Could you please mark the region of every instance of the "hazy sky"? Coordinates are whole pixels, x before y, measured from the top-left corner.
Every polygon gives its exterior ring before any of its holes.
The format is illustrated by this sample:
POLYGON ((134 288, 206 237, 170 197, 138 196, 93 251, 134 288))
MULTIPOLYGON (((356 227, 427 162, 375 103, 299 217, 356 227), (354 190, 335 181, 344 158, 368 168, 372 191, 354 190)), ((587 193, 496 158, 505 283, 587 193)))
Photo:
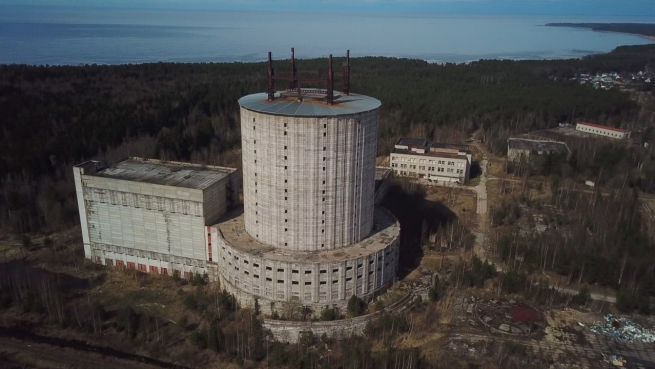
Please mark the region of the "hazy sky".
POLYGON ((636 16, 655 17, 655 0, 0 0, 0 5, 96 7, 109 7, 153 9, 195 9, 282 11, 391 13, 402 14, 448 14, 511 15, 523 14, 530 15, 597 16, 636 16))

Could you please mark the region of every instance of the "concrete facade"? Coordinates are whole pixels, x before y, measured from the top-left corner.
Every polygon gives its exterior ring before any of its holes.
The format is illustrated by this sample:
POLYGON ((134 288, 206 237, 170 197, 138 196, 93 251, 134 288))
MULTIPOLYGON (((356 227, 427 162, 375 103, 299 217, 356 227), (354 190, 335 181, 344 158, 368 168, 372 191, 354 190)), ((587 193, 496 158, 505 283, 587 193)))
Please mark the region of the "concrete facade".
POLYGON ((550 140, 519 137, 509 137, 508 142, 507 156, 509 162, 514 162, 516 163, 529 160, 531 156, 554 155, 552 154, 563 155, 568 159, 571 154, 571 152, 568 146, 565 142, 550 140))
POLYGON ((184 163, 165 162, 138 158, 130 158, 106 169, 101 162, 91 161, 73 167, 86 257, 99 264, 170 275, 177 271, 182 277, 192 273, 207 273, 207 264, 217 252, 216 245, 211 245, 207 226, 214 223, 224 215, 234 195, 233 169, 229 168, 196 166, 184 163))
POLYGON ((337 339, 349 337, 353 335, 361 335, 365 333, 365 328, 370 321, 379 317, 385 314, 401 314, 411 309, 419 301, 417 291, 412 291, 398 300, 380 310, 374 312, 370 314, 357 317, 331 321, 289 321, 265 319, 262 325, 270 331, 273 337, 278 341, 291 343, 296 342, 305 334, 310 332, 316 337, 321 337, 324 335, 328 337, 337 339))
POLYGON ((373 232, 363 241, 338 250, 312 251, 297 251, 275 248, 252 239, 245 231, 242 216, 235 217, 216 226, 216 231, 220 236, 218 241, 220 257, 217 262, 223 288, 234 294, 243 305, 252 306, 256 298, 264 311, 269 311, 271 303, 282 309, 282 303, 294 299, 304 305, 312 306, 317 313, 322 306, 337 306, 344 309, 350 296, 355 295, 368 300, 380 293, 389 285, 394 282, 397 270, 400 226, 393 216, 383 209, 378 208, 375 215, 376 222, 373 232))
POLYGON ((470 169, 472 162, 472 157, 470 151, 466 145, 441 144, 431 144, 422 139, 415 139, 401 138, 396 144, 390 155, 390 165, 395 174, 401 176, 424 179, 438 183, 458 183, 463 184, 467 183, 470 177, 470 169))
POLYGON ((630 137, 630 132, 623 129, 606 126, 591 123, 581 122, 576 123, 576 130, 578 131, 592 134, 611 138, 616 139, 626 139, 630 137))
POLYGON ((241 107, 244 207, 246 230, 253 237, 263 243, 286 249, 311 251, 337 249, 362 240, 369 234, 373 225, 375 162, 378 127, 378 110, 352 114, 324 117, 309 117, 283 116, 261 113, 241 107))

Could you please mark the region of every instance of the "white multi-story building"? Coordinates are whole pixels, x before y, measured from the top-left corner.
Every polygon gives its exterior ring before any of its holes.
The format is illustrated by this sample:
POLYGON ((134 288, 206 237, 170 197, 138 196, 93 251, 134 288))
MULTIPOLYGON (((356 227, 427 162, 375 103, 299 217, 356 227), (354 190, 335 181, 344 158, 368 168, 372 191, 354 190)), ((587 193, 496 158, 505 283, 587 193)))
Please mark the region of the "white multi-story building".
POLYGON ((630 137, 630 131, 625 130, 623 129, 606 126, 585 122, 578 122, 576 125, 576 130, 582 132, 598 135, 615 139, 626 139, 630 137))
POLYGON ((424 179, 438 183, 467 183, 470 177, 470 169, 472 162, 472 158, 469 147, 465 145, 447 144, 441 143, 431 144, 426 139, 400 138, 390 155, 390 166, 396 175, 424 179))
POLYGON ((74 176, 83 238, 85 257, 99 264, 167 275, 177 274, 187 278, 194 273, 208 273, 208 263, 214 262, 218 251, 216 242, 212 242, 209 226, 216 223, 225 213, 229 205, 236 199, 237 179, 233 174, 236 169, 138 158, 130 158, 108 168, 100 161, 90 161, 74 166, 74 176))

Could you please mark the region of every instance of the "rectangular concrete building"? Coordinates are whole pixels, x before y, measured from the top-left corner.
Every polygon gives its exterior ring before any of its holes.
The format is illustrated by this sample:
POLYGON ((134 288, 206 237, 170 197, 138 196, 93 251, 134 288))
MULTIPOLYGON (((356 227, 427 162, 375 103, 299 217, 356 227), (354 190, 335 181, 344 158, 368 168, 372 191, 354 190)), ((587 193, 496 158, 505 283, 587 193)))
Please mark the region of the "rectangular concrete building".
POLYGON ((578 122, 576 125, 576 130, 582 132, 611 138, 616 139, 626 139, 630 137, 630 132, 626 130, 618 128, 606 126, 585 122, 578 122))
POLYGON ((510 137, 507 142, 508 142, 507 156, 509 162, 519 162, 529 160, 531 156, 556 155, 563 155, 568 159, 571 154, 571 152, 568 146, 565 142, 551 140, 520 137, 510 137))
POLYGON ((406 138, 400 138, 390 155, 391 168, 396 175, 424 179, 437 183, 458 183, 463 184, 467 183, 470 177, 470 169, 472 162, 472 156, 468 145, 462 145, 442 143, 429 143, 426 139, 406 138))
POLYGON ((156 273, 171 275, 176 272, 185 278, 194 273, 207 273, 207 262, 212 262, 217 252, 212 242, 208 226, 215 224, 233 202, 237 201, 238 179, 233 175, 236 169, 139 158, 129 158, 109 168, 99 161, 90 161, 74 166, 74 176, 86 258, 100 264, 156 273))

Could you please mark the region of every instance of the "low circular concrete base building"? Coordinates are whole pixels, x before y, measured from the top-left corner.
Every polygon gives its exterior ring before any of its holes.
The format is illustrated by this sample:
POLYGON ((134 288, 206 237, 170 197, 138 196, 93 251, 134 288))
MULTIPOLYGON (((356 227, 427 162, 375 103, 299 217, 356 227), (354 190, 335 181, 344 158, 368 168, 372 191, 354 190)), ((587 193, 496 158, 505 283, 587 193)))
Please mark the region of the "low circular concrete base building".
POLYGON ((285 302, 294 300, 305 306, 310 306, 317 314, 324 306, 335 306, 345 311, 348 300, 353 294, 367 301, 384 291, 395 279, 398 260, 398 250, 400 226, 395 217, 382 208, 376 208, 375 213, 373 230, 367 238, 348 247, 335 250, 303 252, 280 249, 259 242, 246 232, 243 217, 240 215, 217 225, 218 235, 217 247, 221 256, 217 261, 221 286, 234 295, 242 305, 253 306, 256 299, 263 310, 270 313, 272 309, 282 310, 285 302))

